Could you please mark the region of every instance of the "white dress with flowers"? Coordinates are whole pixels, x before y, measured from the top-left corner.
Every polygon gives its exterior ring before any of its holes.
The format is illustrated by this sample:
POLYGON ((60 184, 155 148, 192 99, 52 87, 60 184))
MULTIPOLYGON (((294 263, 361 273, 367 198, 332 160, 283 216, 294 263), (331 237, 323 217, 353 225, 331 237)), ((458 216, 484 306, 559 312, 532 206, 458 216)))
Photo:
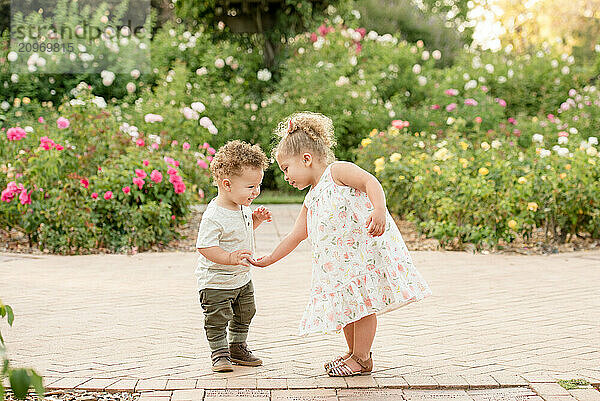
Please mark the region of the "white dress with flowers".
POLYGON ((378 237, 369 237, 365 225, 373 207, 366 193, 351 187, 336 184, 331 177, 331 163, 325 170, 319 181, 306 195, 304 204, 307 208, 307 229, 312 248, 312 276, 310 298, 299 326, 300 335, 316 332, 326 333, 339 331, 346 325, 374 313, 381 314, 422 299, 431 294, 429 286, 415 267, 400 233, 390 214, 386 209, 385 233, 378 237))

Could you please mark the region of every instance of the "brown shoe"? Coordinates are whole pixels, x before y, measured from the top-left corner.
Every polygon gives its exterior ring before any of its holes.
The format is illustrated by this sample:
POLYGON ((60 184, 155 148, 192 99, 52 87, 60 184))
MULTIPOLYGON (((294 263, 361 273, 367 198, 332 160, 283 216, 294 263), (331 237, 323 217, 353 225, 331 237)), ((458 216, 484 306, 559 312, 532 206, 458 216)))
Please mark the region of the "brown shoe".
POLYGON ((240 343, 233 343, 229 344, 229 349, 231 356, 231 361, 237 364, 245 366, 258 366, 262 365, 262 360, 254 356, 251 351, 247 348, 247 344, 244 342, 240 343))
POLYGON ((215 372, 229 372, 233 371, 233 366, 230 357, 230 353, 228 349, 220 349, 211 353, 212 365, 212 370, 215 372))
POLYGON ((353 354, 348 359, 352 359, 358 363, 361 368, 357 371, 353 371, 348 364, 346 364, 345 360, 338 364, 334 366, 327 372, 329 376, 336 377, 347 377, 361 375, 370 375, 373 368, 372 354, 370 352, 370 357, 366 360, 362 360, 357 357, 353 354))
POLYGON ((338 365, 343 361, 351 356, 351 352, 347 352, 346 354, 342 355, 341 355, 330 361, 325 363, 324 367, 326 371, 330 370, 332 367, 338 365))

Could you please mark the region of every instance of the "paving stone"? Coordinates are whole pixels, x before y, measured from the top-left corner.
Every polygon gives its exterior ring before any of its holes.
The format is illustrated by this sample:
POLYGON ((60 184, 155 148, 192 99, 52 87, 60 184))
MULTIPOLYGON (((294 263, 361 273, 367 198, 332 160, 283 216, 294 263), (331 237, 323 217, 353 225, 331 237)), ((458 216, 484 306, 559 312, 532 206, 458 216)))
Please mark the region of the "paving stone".
POLYGON ((289 389, 306 389, 317 388, 317 379, 315 378, 288 378, 287 380, 287 384, 289 389))
POLYGON ((145 392, 142 392, 139 397, 137 401, 169 401, 171 397, 171 392, 157 391, 149 391, 145 392))
POLYGON ((257 401, 269 401, 270 397, 270 390, 246 389, 209 389, 205 391, 205 401, 231 401, 235 400, 238 401, 242 400, 257 401))
POLYGON ((495 373, 490 373, 490 376, 502 387, 521 386, 525 386, 529 383, 524 378, 518 375, 511 374, 495 373))
POLYGON ((513 388, 485 389, 467 390, 467 394, 476 401, 542 401, 542 398, 538 396, 530 389, 526 387, 515 387, 513 388))
POLYGON ((533 391, 534 391, 543 398, 546 398, 546 396, 560 396, 558 395, 566 396, 570 396, 569 392, 563 387, 556 383, 531 383, 531 387, 533 391))
POLYGON ((371 389, 341 389, 336 392, 340 401, 380 401, 403 400, 403 394, 401 389, 384 389, 375 388, 371 389))
POLYGON ((318 388, 347 388, 347 383, 344 377, 317 377, 316 379, 316 383, 318 388))
POLYGON ((441 388, 468 388, 469 384, 464 378, 458 375, 453 375, 443 374, 441 375, 435 375, 434 378, 441 388))
POLYGON ((201 389, 225 389, 227 386, 227 379, 205 379, 201 378, 197 380, 196 384, 196 388, 201 389))
POLYGON ((287 379, 283 378, 256 378, 256 389, 287 389, 288 387, 287 383, 287 379))
POLYGON ((522 375, 521 375, 525 380, 531 383, 555 383, 556 379, 549 375, 545 374, 530 374, 526 373, 522 375))
POLYGON ((271 393, 271 401, 337 401, 336 391, 333 389, 302 389, 300 390, 273 390, 271 393))
POLYGON ((109 386, 120 380, 118 379, 92 379, 81 384, 76 387, 78 389, 94 391, 102 391, 109 386))
POLYGON ((228 378, 227 381, 227 388, 230 389, 256 389, 257 387, 257 379, 253 378, 248 378, 245 377, 241 378, 228 378))
POLYGON ((469 384, 469 388, 499 388, 499 383, 490 375, 461 375, 467 382, 469 384))
POLYGON ((118 381, 110 385, 105 388, 105 391, 112 392, 120 392, 122 391, 133 392, 138 381, 137 379, 119 379, 118 381))
POLYGON ((402 377, 376 377, 375 380, 377 383, 379 387, 404 388, 408 388, 409 386, 407 381, 402 377))
POLYGON ((50 385, 46 386, 47 389, 71 389, 75 388, 80 385, 84 384, 86 382, 91 380, 91 378, 76 378, 64 377, 55 382, 50 385))
POLYGON ((182 389, 180 390, 174 390, 171 397, 171 401, 202 401, 204 397, 204 389, 182 389))
POLYGON ((404 398, 409 401, 414 400, 414 401, 437 400, 446 400, 469 401, 473 401, 467 394, 464 390, 420 390, 406 389, 403 390, 404 398))
POLYGON ((439 387, 439 385, 433 376, 419 375, 403 375, 403 377, 408 384, 409 388, 430 389, 435 389, 439 387))
POLYGON ((361 376, 345 377, 345 381, 348 388, 367 388, 378 387, 377 383, 373 377, 369 375, 370 376, 361 376))
POLYGON ((579 401, 600 401, 600 392, 594 388, 587 388, 583 389, 572 389, 567 391, 579 401))
POLYGON ((196 388, 196 379, 168 379, 166 385, 165 389, 168 390, 192 389, 196 388))
POLYGON ((167 382, 167 379, 142 379, 137 382, 136 388, 135 386, 135 391, 154 390, 165 390, 167 382))
MULTIPOLYGON (((543 400, 546 401, 575 401, 577 400, 573 397, 569 395, 570 396, 566 396, 562 395, 563 396, 544 396, 543 400)), ((541 396, 540 399, 542 399, 541 396)))

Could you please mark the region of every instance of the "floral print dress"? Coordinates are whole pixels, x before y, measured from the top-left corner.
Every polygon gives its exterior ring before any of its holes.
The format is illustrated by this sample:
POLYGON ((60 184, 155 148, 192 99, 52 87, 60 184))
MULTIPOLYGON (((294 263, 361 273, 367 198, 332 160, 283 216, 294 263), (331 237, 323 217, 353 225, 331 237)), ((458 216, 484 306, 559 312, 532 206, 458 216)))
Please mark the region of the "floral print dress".
POLYGON ((366 193, 351 187, 336 184, 331 177, 331 163, 325 170, 319 181, 306 195, 304 204, 307 208, 307 233, 312 246, 312 276, 310 298, 299 326, 300 336, 315 332, 327 333, 340 331, 343 327, 373 313, 382 314, 432 295, 429 286, 415 267, 400 233, 390 214, 386 209, 385 233, 378 237, 369 237, 365 222, 374 208, 366 193))

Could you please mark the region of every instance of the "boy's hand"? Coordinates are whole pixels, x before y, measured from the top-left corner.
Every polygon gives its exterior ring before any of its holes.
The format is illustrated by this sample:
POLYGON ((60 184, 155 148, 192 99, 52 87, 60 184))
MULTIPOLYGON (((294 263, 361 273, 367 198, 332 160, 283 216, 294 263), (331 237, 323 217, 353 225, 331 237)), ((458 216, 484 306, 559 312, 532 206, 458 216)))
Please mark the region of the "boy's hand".
POLYGON ((230 253, 228 259, 229 264, 232 265, 238 265, 240 264, 244 266, 250 267, 250 262, 248 261, 252 259, 252 253, 248 250, 239 250, 230 253))
POLYGON ((270 265, 275 262, 272 259, 271 255, 267 255, 260 258, 251 260, 251 262, 254 266, 259 267, 265 267, 270 265))
POLYGON ((263 206, 259 206, 256 210, 254 210, 252 214, 255 219, 259 222, 268 221, 266 222, 271 222, 272 220, 272 215, 270 210, 263 206))
POLYGON ((385 210, 376 209, 371 212, 368 218, 366 224, 368 231, 368 235, 374 237, 379 236, 383 234, 385 230, 386 218, 386 214, 385 210))

